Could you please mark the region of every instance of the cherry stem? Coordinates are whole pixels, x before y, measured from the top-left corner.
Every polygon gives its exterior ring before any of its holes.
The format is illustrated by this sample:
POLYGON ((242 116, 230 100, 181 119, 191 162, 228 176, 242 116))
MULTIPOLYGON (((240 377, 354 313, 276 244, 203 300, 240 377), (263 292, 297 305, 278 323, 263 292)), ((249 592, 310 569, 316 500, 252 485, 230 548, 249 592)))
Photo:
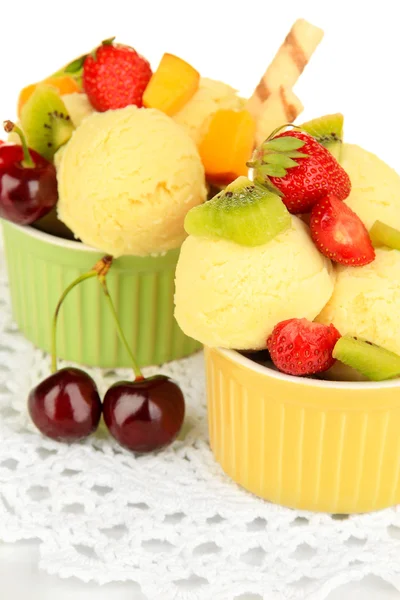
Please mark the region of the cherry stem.
POLYGON ((112 256, 107 255, 97 262, 91 270, 75 279, 65 290, 62 294, 59 300, 54 313, 52 325, 51 356, 52 356, 51 369, 53 373, 57 371, 57 336, 56 338, 58 316, 62 305, 65 299, 71 290, 85 280, 92 278, 97 277, 102 287, 113 317, 119 337, 127 352, 132 362, 132 366, 136 381, 144 380, 144 377, 130 348, 122 329, 113 303, 109 292, 106 280, 106 276, 111 266, 113 260, 112 256))
POLYGON ((140 368, 130 348, 127 340, 121 327, 116 310, 109 292, 105 276, 104 274, 100 274, 98 278, 100 283, 101 284, 107 301, 114 319, 116 328, 121 342, 125 348, 131 360, 132 366, 133 371, 135 376, 135 381, 140 381, 145 379, 140 368))
POLYGON ((6 120, 3 124, 4 130, 8 133, 16 133, 20 139, 24 157, 23 161, 21 163, 23 167, 28 168, 32 168, 36 166, 29 151, 25 136, 21 128, 16 125, 11 121, 6 120))
POLYGON ((51 365, 51 369, 53 373, 57 371, 57 339, 56 335, 57 331, 57 321, 61 306, 71 290, 83 281, 97 276, 99 278, 105 276, 110 268, 113 260, 111 256, 107 255, 97 262, 91 270, 75 279, 65 290, 60 297, 53 316, 52 327, 51 352, 52 360, 51 365))
POLYGON ((83 281, 93 277, 97 276, 97 271, 92 270, 76 278, 65 290, 61 296, 56 307, 53 317, 52 328, 52 332, 51 355, 52 356, 51 369, 52 373, 55 373, 57 370, 57 364, 56 343, 57 321, 60 310, 63 302, 71 290, 83 281))

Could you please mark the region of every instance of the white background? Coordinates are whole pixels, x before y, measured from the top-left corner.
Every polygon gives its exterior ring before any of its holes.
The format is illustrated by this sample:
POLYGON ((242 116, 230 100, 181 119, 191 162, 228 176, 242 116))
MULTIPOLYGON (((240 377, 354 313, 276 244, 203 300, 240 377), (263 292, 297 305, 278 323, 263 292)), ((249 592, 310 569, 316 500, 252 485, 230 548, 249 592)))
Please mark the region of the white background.
MULTIPOLYGON (((102 40, 115 35, 119 42, 131 45, 148 58, 155 69, 164 51, 182 56, 204 75, 230 83, 244 95, 250 94, 294 21, 301 16, 324 29, 325 37, 294 90, 305 106, 301 121, 333 111, 345 114, 345 134, 347 141, 355 142, 376 153, 400 172, 400 93, 400 41, 397 0, 364 1, 352 0, 296 0, 212 0, 107 0, 87 0, 62 2, 58 0, 1 0, 0 29, 0 121, 15 117, 16 98, 20 88, 53 72, 80 54, 88 52, 102 40)), ((20 600, 29 592, 31 600, 45 600, 56 595, 59 599, 142 600, 135 586, 129 584, 108 586, 101 591, 97 586, 87 586, 75 580, 65 582, 40 573, 37 568, 37 549, 32 543, 13 546, 0 545, 0 564, 1 598, 20 600)), ((372 578, 334 592, 328 600, 364 599, 389 600, 400 597, 391 587, 372 578)))

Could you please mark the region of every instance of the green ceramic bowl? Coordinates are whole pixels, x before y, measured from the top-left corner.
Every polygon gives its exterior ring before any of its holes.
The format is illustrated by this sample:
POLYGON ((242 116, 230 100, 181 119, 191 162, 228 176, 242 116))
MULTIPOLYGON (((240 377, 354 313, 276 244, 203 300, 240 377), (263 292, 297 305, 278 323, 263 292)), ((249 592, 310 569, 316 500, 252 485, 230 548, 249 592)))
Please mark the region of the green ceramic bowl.
MULTIPOLYGON (((81 243, 62 239, 39 231, 30 227, 22 227, 3 220, 3 231, 13 313, 17 325, 27 338, 43 351, 50 352, 51 320, 60 294, 75 278, 89 270, 104 254, 81 243)), ((174 278, 179 248, 160 256, 137 257, 129 256, 116 259, 107 277, 108 284, 124 333, 141 366, 156 365, 190 355, 200 348, 200 344, 187 336, 180 330, 174 318, 174 278)), ((131 366, 128 356, 119 341, 113 320, 99 283, 92 278, 73 289, 63 304, 58 323, 57 357, 82 364, 110 368, 131 366)))

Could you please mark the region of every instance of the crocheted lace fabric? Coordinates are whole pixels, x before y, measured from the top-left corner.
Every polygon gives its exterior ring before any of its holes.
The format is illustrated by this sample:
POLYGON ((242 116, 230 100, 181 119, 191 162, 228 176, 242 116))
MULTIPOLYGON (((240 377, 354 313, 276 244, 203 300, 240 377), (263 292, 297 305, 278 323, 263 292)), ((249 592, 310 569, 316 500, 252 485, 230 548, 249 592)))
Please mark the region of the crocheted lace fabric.
MULTIPOLYGON (((31 424, 25 407, 29 389, 49 373, 49 357, 37 350, 18 332, 11 315, 4 257, 0 245, 0 538, 8 542, 32 538, 40 542, 40 566, 48 572, 65 577, 74 576, 86 582, 134 581, 149 600, 229 600, 251 594, 252 599, 296 600, 303 598, 322 600, 336 587, 369 574, 376 574, 400 589, 400 515, 397 507, 377 513, 348 517, 298 512, 267 503, 242 490, 227 478, 214 460, 208 443, 203 364, 202 354, 163 366, 161 371, 179 381, 187 399, 187 419, 179 439, 170 447, 156 454, 136 456, 120 448, 108 435, 103 427, 87 441, 73 445, 60 444, 44 438, 31 424)), ((127 375, 126 371, 89 370, 103 393, 113 381, 127 375)))

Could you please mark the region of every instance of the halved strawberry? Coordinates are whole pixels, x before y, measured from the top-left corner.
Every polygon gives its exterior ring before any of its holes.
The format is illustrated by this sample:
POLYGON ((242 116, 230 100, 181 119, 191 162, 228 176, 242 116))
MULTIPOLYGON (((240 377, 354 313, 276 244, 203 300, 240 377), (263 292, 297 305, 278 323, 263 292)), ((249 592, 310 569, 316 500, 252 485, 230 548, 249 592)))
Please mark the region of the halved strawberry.
POLYGON ((272 361, 279 370, 285 373, 298 376, 309 375, 325 371, 335 363, 332 353, 336 343, 341 336, 339 332, 332 324, 328 326, 318 323, 311 322, 304 318, 302 319, 295 318, 279 322, 266 342, 272 361))
POLYGON ((320 252, 335 262, 345 265, 354 266, 361 266, 371 263, 375 258, 375 252, 367 230, 360 218, 343 202, 333 195, 329 195, 314 206, 311 213, 310 228, 312 239, 320 252))

